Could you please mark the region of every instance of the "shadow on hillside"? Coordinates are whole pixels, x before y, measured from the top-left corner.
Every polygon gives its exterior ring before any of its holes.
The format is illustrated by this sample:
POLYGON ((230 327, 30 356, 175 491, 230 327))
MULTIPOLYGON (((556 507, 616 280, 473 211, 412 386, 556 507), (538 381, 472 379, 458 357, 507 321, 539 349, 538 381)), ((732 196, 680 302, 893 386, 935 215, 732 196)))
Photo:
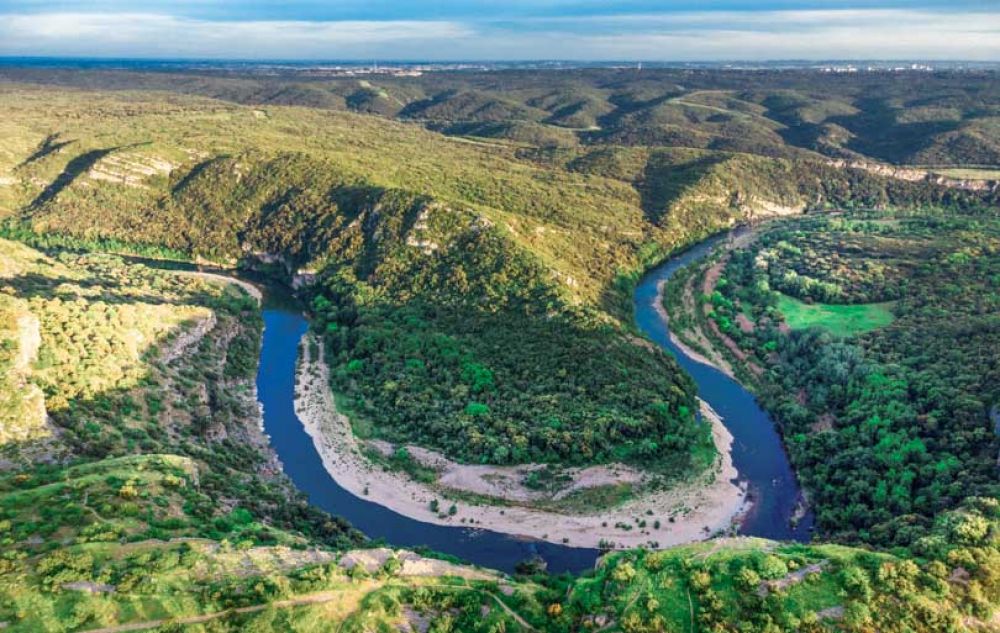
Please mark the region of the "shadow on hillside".
POLYGON ((959 129, 961 123, 954 121, 927 121, 899 122, 898 117, 899 111, 889 106, 882 99, 866 99, 857 104, 860 110, 857 114, 832 118, 828 120, 849 130, 854 135, 846 145, 851 150, 893 163, 904 163, 909 161, 913 155, 933 144, 938 135, 959 129))
POLYGON ((117 151, 137 147, 146 143, 133 143, 127 145, 91 150, 72 159, 68 162, 64 169, 29 205, 29 209, 37 209, 52 200, 79 176, 88 171, 100 160, 110 154, 117 151))
POLYGON ((29 207, 33 209, 37 209, 53 199, 64 189, 68 186, 80 175, 88 171, 100 160, 119 148, 110 148, 89 151, 69 161, 64 169, 31 203, 29 207))
MULTIPOLYGON (((113 387, 90 397, 73 397, 66 406, 50 410, 50 421, 56 434, 53 442, 17 441, 0 448, 0 498, 7 506, 24 511, 24 505, 13 505, 27 498, 29 493, 63 481, 77 469, 100 468, 103 460, 139 455, 175 455, 196 459, 201 470, 190 486, 164 489, 160 494, 180 494, 171 507, 184 509, 179 518, 174 510, 156 517, 142 495, 130 501, 141 506, 139 514, 116 505, 99 513, 81 509, 97 496, 93 491, 112 483, 111 495, 128 477, 104 476, 77 480, 70 490, 55 489, 59 501, 40 505, 40 522, 14 524, 8 534, 15 538, 14 546, 30 550, 51 547, 66 531, 127 521, 131 526, 146 523, 144 538, 165 539, 194 536, 239 541, 250 537, 268 542, 267 529, 247 532, 247 526, 225 520, 233 505, 248 510, 256 520, 279 529, 302 533, 334 547, 357 547, 366 539, 345 520, 310 504, 282 473, 275 473, 267 456, 257 445, 244 439, 247 425, 257 423, 255 418, 232 415, 227 382, 215 379, 208 385, 203 380, 175 381, 177 402, 190 402, 189 397, 207 386, 210 390, 203 414, 208 426, 173 424, 171 409, 162 409, 159 416, 148 407, 163 398, 156 384, 141 384, 135 388, 113 387), (207 433, 208 427, 226 429, 221 433, 207 433)), ((188 370, 201 371, 193 356, 184 356, 182 361, 188 370)), ((170 464, 160 463, 153 461, 168 473, 175 474, 170 464)), ((159 470, 143 463, 136 470, 148 472, 159 470)))
POLYGON ((75 142, 75 140, 63 141, 59 141, 59 134, 55 133, 47 136, 34 152, 23 161, 18 167, 23 167, 40 160, 50 155, 75 142))
POLYGON ((669 210, 669 205, 683 194, 686 190, 699 182, 710 168, 726 159, 726 155, 708 155, 685 162, 680 162, 674 157, 660 153, 653 153, 647 162, 640 181, 635 186, 640 195, 640 203, 647 221, 662 227, 669 210))
POLYGON ((188 185, 197 180, 200 175, 209 167, 228 158, 228 155, 223 155, 199 162, 184 175, 171 189, 171 194, 175 195, 184 190, 188 185))

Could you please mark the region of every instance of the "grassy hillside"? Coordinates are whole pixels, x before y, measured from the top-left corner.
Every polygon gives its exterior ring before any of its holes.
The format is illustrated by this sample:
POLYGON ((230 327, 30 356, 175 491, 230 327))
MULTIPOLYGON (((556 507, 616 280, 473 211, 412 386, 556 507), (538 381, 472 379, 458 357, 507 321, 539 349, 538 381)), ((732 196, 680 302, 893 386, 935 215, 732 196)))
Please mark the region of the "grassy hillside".
MULTIPOLYGON (((941 631, 987 631, 992 626, 997 598, 997 507, 994 501, 980 500, 941 519, 934 532, 914 553, 880 553, 834 545, 784 545, 759 539, 727 539, 655 552, 640 550, 607 555, 594 571, 577 578, 541 576, 477 581, 423 579, 401 576, 399 566, 388 563, 370 573, 345 573, 332 564, 283 575, 272 574, 267 582, 247 580, 214 584, 216 599, 200 603, 201 608, 249 604, 266 596, 273 601, 270 608, 241 613, 222 613, 205 630, 315 631, 334 621, 342 631, 387 631, 428 627, 428 631, 541 631, 558 632, 600 630, 628 632, 697 631, 794 632, 874 631, 927 633, 941 631), (233 595, 232 588, 258 583, 241 599, 233 595)), ((197 577, 184 569, 188 553, 166 578, 197 577)))
POLYGON ((0 618, 11 631, 83 631, 120 624, 168 630, 249 631, 314 631, 335 623, 340 630, 359 632, 425 626, 434 631, 571 631, 601 629, 616 631, 910 631, 920 633, 989 630, 1000 594, 997 501, 979 499, 941 517, 930 534, 907 551, 877 552, 835 545, 788 545, 757 539, 725 539, 656 552, 641 550, 608 554, 593 571, 578 577, 534 575, 511 578, 390 550, 334 551, 310 548, 290 535, 274 530, 272 544, 198 538, 140 540, 142 525, 152 514, 134 510, 154 499, 159 523, 168 523, 195 482, 196 465, 183 458, 151 455, 98 462, 68 469, 54 482, 0 479, 0 507, 19 509, 18 516, 33 518, 32 509, 54 502, 102 517, 101 529, 74 530, 74 514, 46 512, 40 533, 20 521, 0 523, 0 531, 15 542, 29 534, 61 538, 59 547, 40 547, 28 554, 9 549, 0 561, 0 618))

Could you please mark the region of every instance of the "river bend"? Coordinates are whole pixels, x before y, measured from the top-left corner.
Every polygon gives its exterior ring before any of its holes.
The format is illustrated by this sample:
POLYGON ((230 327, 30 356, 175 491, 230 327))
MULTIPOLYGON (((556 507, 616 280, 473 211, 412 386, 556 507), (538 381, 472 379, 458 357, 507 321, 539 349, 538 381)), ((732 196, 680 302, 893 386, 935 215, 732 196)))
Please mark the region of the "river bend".
MULTIPOLYGON (((345 519, 373 539, 381 539, 393 545, 410 548, 424 546, 484 566, 512 572, 515 563, 536 554, 546 559, 550 572, 579 571, 592 567, 600 551, 525 540, 477 528, 439 526, 407 518, 371 501, 359 498, 341 488, 328 474, 310 436, 305 431, 294 411, 294 392, 298 343, 309 325, 298 306, 282 289, 273 286, 266 288, 263 312, 265 327, 257 380, 258 396, 263 406, 265 430, 290 479, 316 506, 345 519)), ((719 238, 703 242, 649 271, 640 281, 634 295, 635 321, 643 333, 673 356, 695 380, 700 397, 719 413, 733 436, 733 459, 742 479, 747 482, 754 502, 743 523, 742 534, 785 540, 807 540, 813 522, 809 513, 792 528, 790 523, 800 492, 774 423, 745 388, 718 370, 694 361, 670 341, 668 326, 655 307, 658 285, 683 266, 707 254, 719 238)))

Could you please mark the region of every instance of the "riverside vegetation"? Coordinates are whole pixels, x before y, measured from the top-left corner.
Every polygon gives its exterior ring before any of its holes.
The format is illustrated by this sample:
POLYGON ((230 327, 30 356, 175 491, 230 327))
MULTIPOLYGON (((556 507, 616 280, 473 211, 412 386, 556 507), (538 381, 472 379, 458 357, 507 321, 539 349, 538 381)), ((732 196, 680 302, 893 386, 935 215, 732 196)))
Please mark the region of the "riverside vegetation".
MULTIPOLYGON (((312 630, 333 616, 348 630, 389 630, 404 620, 437 631, 568 630, 957 630, 989 626, 1000 594, 996 490, 985 458, 996 442, 976 417, 994 398, 988 340, 980 364, 958 373, 942 367, 912 379, 936 395, 934 405, 860 380, 902 380, 917 342, 943 354, 956 334, 940 330, 941 296, 951 297, 971 332, 987 337, 997 271, 960 268, 995 265, 995 191, 958 189, 832 166, 813 156, 778 157, 698 147, 587 145, 532 147, 522 143, 468 143, 411 125, 322 108, 245 105, 175 93, 79 91, 21 84, 0 92, 4 146, 0 154, 0 211, 4 217, 3 270, 0 315, 4 475, 0 479, 4 549, 0 618, 14 630, 83 630, 109 624, 220 615, 190 626, 221 630, 312 630), (785 545, 757 540, 722 540, 659 552, 619 552, 582 577, 456 578, 455 567, 425 576, 408 575, 398 553, 369 568, 343 553, 363 542, 359 534, 296 497, 257 430, 253 383, 261 326, 256 302, 237 288, 80 250, 116 251, 244 265, 301 285, 334 372, 332 381, 360 435, 432 447, 461 462, 566 466, 623 461, 673 480, 707 468, 715 457, 707 429, 695 422, 694 386, 669 357, 635 342, 629 321, 630 289, 641 270, 668 252, 749 217, 842 207, 925 208, 927 214, 876 225, 928 235, 947 227, 946 245, 927 247, 957 271, 900 295, 897 279, 923 268, 905 259, 856 280, 789 255, 783 264, 808 282, 775 271, 789 297, 831 303, 892 301, 894 337, 864 339, 865 352, 897 373, 866 369, 854 383, 859 393, 809 387, 805 404, 761 390, 766 405, 778 412, 789 448, 816 505, 822 535, 845 545, 785 545), (884 439, 867 444, 863 433, 813 433, 822 407, 848 409, 843 419, 884 439), (894 467, 870 499, 858 492, 878 458, 894 467), (839 470, 829 466, 827 450, 837 451, 839 470), (896 549, 870 552, 865 542, 896 549)), ((786 380, 822 380, 823 364, 795 356, 844 344, 799 345, 773 338, 759 354, 788 358, 786 380)), ((828 246, 843 227, 817 224, 799 232, 828 246)), ((742 255, 733 255, 726 273, 735 294, 753 288, 738 275, 742 255)), ((727 332, 725 304, 753 300, 721 292, 715 322, 727 332)), ((762 301, 758 310, 776 320, 774 305, 762 301)), ((791 331, 788 340, 829 335, 791 331)))
POLYGON ((672 284, 667 307, 679 317, 679 326, 711 321, 714 327, 697 328, 718 343, 737 367, 756 367, 745 378, 755 384, 763 402, 778 418, 793 460, 817 510, 820 528, 839 539, 903 545, 921 537, 939 512, 960 503, 967 495, 997 496, 996 460, 1000 445, 990 425, 990 409, 997 400, 996 350, 1000 347, 998 279, 1000 226, 994 216, 864 214, 781 223, 763 230, 752 246, 728 255, 713 288, 702 288, 703 264, 672 284), (697 288, 708 291, 690 311, 679 298, 693 277, 697 288), (736 343, 730 352, 722 340, 736 343))

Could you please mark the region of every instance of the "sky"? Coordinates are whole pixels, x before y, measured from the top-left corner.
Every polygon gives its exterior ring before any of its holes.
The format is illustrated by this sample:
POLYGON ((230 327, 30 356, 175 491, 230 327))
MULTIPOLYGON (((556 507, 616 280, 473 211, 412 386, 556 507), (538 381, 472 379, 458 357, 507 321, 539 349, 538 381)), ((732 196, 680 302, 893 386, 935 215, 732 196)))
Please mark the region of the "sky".
POLYGON ((1000 61, 1000 0, 704 0, 700 2, 669 0, 236 0, 0 0, 0 56, 69 56, 73 57, 310 60, 446 60, 703 61, 746 60, 895 59, 1000 61))

